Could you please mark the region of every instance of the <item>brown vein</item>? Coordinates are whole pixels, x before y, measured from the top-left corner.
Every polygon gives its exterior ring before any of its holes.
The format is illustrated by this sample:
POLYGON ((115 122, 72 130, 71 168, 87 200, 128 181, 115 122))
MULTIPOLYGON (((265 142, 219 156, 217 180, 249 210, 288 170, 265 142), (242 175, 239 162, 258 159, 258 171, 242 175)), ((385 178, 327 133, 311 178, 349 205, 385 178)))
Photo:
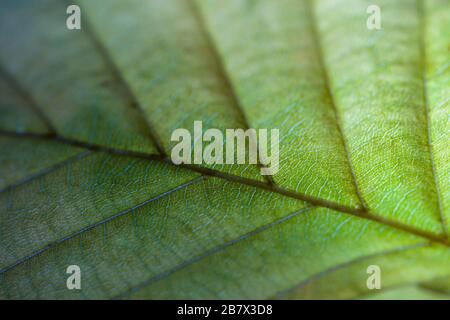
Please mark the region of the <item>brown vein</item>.
MULTIPOLYGON (((275 192, 306 201, 314 205, 325 207, 344 212, 352 212, 356 213, 360 212, 360 209, 345 206, 331 201, 315 198, 307 195, 292 191, 283 189, 279 187, 255 180, 245 178, 200 166, 188 164, 181 164, 180 166, 192 171, 194 171, 209 176, 215 176, 227 180, 275 192)), ((121 150, 75 140, 59 136, 49 137, 43 135, 31 133, 19 133, 0 130, 0 135, 12 137, 18 137, 43 140, 54 142, 59 142, 97 152, 102 152, 116 155, 120 155, 143 159, 149 160, 153 160, 169 164, 174 165, 170 159, 162 156, 150 154, 135 152, 127 150, 121 150)), ((11 186, 6 188, 13 188, 11 186)))

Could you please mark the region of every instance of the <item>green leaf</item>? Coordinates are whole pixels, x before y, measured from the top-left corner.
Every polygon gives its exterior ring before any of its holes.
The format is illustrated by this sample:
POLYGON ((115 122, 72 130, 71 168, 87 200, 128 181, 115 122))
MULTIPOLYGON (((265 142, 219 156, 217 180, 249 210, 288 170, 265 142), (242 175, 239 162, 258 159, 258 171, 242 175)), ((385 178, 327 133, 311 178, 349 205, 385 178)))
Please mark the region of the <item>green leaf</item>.
POLYGON ((0 5, 0 210, 0 298, 71 298, 88 299, 135 298, 168 299, 369 298, 450 299, 450 241, 448 232, 450 217, 450 60, 450 6, 447 0, 344 0, 223 1, 185 0, 75 1, 82 9, 82 30, 66 30, 66 3, 54 0, 8 0, 0 5), (192 129, 194 121, 202 120, 205 128, 280 129, 280 171, 270 177, 260 175, 260 165, 175 165, 170 161, 172 131, 178 128, 192 129), (382 9, 382 30, 368 30, 366 7, 375 4, 382 9), (68 290, 66 268, 71 265, 80 265, 82 290, 68 290), (382 290, 370 290, 367 286, 369 265, 380 266, 382 290))

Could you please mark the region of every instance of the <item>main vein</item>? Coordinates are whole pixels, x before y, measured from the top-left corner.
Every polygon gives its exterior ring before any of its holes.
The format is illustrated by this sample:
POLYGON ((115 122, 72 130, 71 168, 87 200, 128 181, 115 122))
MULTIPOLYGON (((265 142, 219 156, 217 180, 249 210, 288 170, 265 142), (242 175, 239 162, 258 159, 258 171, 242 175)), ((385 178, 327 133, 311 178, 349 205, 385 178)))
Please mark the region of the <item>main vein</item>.
MULTIPOLYGON (((330 201, 313 197, 266 183, 242 177, 195 165, 185 164, 181 164, 180 166, 189 170, 200 173, 204 175, 221 178, 230 181, 255 187, 264 190, 277 193, 292 198, 304 201, 315 206, 328 208, 339 212, 348 214, 380 223, 427 239, 431 241, 442 243, 450 246, 449 239, 441 237, 432 233, 412 227, 396 221, 388 219, 382 216, 374 214, 367 210, 363 210, 359 208, 353 208, 330 201)), ((171 165, 175 166, 170 159, 159 155, 153 155, 122 150, 118 150, 97 145, 89 144, 61 137, 48 137, 36 134, 18 133, 11 133, 0 130, 0 135, 5 135, 19 137, 25 137, 37 139, 42 139, 64 143, 74 146, 85 148, 92 151, 112 154, 162 162, 171 165)))

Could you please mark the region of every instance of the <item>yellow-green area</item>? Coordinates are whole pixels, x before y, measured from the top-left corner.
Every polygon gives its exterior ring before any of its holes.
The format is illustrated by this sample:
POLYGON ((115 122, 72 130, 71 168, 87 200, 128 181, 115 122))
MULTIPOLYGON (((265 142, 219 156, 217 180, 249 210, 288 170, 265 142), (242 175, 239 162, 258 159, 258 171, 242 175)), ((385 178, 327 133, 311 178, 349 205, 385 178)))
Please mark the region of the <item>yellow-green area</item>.
POLYGON ((65 25, 67 3, 57 0, 10 0, 0 3, 0 255, 0 299, 450 299, 450 256, 448 231, 450 216, 450 7, 448 0, 181 0, 73 0, 81 8, 82 30, 68 30, 65 25), (202 121, 205 129, 280 129, 280 171, 268 179, 260 174, 259 165, 174 165, 170 160, 172 132, 179 127, 191 130, 195 121, 202 121), (368 5, 380 6, 383 28, 370 31, 366 26, 368 5), (81 290, 68 290, 66 268, 77 264, 81 270, 81 290), (381 267, 381 290, 368 290, 368 266, 381 267))

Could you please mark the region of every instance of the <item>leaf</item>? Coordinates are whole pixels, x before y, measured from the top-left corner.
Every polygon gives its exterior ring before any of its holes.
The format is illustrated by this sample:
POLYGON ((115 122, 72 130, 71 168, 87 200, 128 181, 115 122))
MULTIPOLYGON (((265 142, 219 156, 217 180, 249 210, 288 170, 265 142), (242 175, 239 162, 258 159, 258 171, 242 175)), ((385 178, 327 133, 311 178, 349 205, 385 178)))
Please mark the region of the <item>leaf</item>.
POLYGON ((450 7, 447 0, 365 0, 201 1, 187 0, 75 1, 82 9, 82 30, 69 32, 65 27, 66 4, 55 0, 32 1, 2 1, 0 15, 0 146, 0 298, 76 298, 85 299, 134 298, 171 299, 290 298, 414 298, 449 299, 450 259, 448 228, 450 218, 449 89, 450 7), (194 120, 202 120, 205 128, 278 128, 280 132, 280 171, 271 177, 261 176, 260 165, 173 165, 170 159, 172 131, 178 128, 192 129, 194 120), (374 3, 382 9, 382 30, 366 29, 367 7, 374 3), (67 290, 68 265, 81 266, 82 290, 67 290), (367 266, 380 265, 382 290, 367 289, 367 266))

